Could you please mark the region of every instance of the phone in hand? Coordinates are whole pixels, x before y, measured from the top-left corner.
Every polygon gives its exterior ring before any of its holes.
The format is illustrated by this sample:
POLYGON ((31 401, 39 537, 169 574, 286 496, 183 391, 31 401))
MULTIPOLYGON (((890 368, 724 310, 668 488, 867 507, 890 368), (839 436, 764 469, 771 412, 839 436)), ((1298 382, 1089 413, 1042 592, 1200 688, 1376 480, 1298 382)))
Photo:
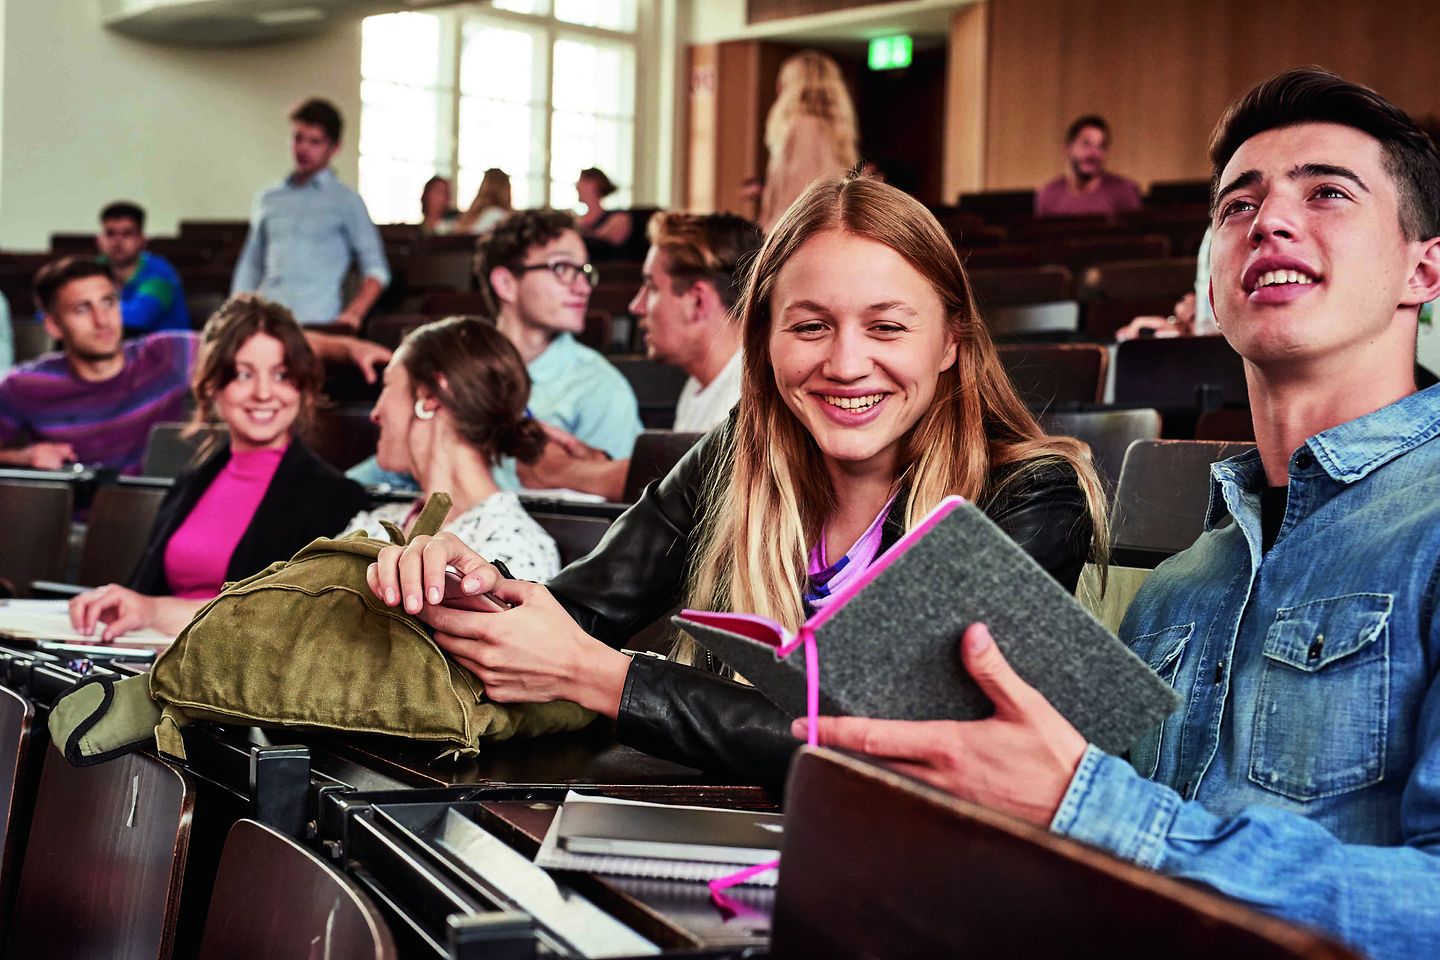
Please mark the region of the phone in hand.
POLYGON ((443 603, 449 607, 487 613, 500 612, 510 609, 511 605, 489 593, 465 594, 461 586, 462 578, 458 571, 451 569, 446 569, 446 584, 443 603))

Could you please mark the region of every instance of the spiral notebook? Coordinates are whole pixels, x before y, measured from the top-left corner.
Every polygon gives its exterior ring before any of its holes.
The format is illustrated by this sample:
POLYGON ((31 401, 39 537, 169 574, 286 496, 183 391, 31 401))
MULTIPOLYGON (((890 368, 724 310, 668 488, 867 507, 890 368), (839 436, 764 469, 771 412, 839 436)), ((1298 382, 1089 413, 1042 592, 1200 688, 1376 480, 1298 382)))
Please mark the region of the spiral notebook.
MULTIPOLYGON (((1091 743, 1108 752, 1121 754, 1178 707, 1179 696, 978 508, 958 497, 948 497, 808 621, 819 652, 820 713, 909 720, 978 719, 993 713, 993 707, 962 667, 958 649, 961 636, 971 623, 986 622, 1003 653, 1020 676, 1042 693, 1091 743)), ((776 656, 796 635, 771 620, 754 615, 686 610, 672 620, 793 717, 806 713, 804 655, 776 656)))
MULTIPOLYGON (((649 803, 578 794, 570 790, 552 822, 534 859, 536 866, 606 875, 704 882, 722 877, 756 864, 777 859, 783 834, 781 815, 705 807, 649 803)), ((779 871, 771 869, 746 882, 760 886, 774 886, 779 871)))

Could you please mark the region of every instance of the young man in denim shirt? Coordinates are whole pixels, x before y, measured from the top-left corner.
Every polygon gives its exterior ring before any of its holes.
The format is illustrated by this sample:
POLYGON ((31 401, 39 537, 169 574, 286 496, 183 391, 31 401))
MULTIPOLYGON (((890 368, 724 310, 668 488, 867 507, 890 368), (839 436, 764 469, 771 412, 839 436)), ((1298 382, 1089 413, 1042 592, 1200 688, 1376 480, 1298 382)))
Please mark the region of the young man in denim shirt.
POLYGON ((1221 330, 1244 359, 1259 449, 1213 466, 1207 533, 1155 571, 1127 613, 1120 635, 1183 695, 1183 705, 1125 760, 1098 752, 1007 665, 982 624, 967 630, 960 655, 997 707, 995 717, 969 724, 822 718, 820 741, 877 755, 960 796, 1006 811, 1166 874, 1202 883, 1267 911, 1322 928, 1376 957, 1432 957, 1440 950, 1440 628, 1435 611, 1440 551, 1440 386, 1417 394, 1413 374, 1418 311, 1440 293, 1440 157, 1412 120, 1373 92, 1317 70, 1297 70, 1266 81, 1231 107, 1212 139, 1214 240, 1210 292, 1221 330))

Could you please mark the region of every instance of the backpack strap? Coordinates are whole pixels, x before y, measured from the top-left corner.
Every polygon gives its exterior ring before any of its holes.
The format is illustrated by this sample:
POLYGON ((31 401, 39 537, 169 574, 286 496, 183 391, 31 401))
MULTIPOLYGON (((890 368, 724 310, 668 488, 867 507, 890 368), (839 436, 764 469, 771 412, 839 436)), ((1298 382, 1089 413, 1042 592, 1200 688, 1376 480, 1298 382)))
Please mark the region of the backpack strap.
POLYGON ((452 503, 450 494, 442 492, 435 492, 430 495, 419 515, 411 526, 410 539, 420 536, 433 536, 439 532, 450 510, 452 503))

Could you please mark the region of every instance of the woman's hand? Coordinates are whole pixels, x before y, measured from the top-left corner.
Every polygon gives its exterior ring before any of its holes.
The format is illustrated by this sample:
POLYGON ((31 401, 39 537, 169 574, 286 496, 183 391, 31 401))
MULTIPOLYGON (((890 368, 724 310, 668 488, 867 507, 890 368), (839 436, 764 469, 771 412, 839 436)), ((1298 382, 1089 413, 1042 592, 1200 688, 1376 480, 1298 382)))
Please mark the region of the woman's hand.
POLYGON ((72 625, 76 631, 87 636, 91 635, 97 626, 104 625, 99 640, 104 643, 112 642, 128 631, 152 627, 156 617, 156 598, 144 595, 112 583, 76 596, 69 602, 69 612, 72 625))
POLYGON ((477 612, 440 605, 426 607, 419 616, 435 630, 435 642, 480 679, 489 698, 497 702, 548 702, 565 699, 612 718, 617 716, 630 658, 584 633, 543 585, 504 578, 490 592, 512 607, 502 612, 477 612))
MULTIPOLYGON (((367 570, 367 582, 375 596, 388 606, 402 605, 410 614, 419 614, 427 604, 433 606, 442 603, 447 595, 446 567, 453 567, 458 573, 458 595, 471 597, 489 592, 504 579, 497 569, 452 533, 443 532, 434 537, 420 536, 413 538, 405 547, 393 546, 383 548, 367 570)), ((450 595, 455 596, 456 585, 451 585, 450 595)))

